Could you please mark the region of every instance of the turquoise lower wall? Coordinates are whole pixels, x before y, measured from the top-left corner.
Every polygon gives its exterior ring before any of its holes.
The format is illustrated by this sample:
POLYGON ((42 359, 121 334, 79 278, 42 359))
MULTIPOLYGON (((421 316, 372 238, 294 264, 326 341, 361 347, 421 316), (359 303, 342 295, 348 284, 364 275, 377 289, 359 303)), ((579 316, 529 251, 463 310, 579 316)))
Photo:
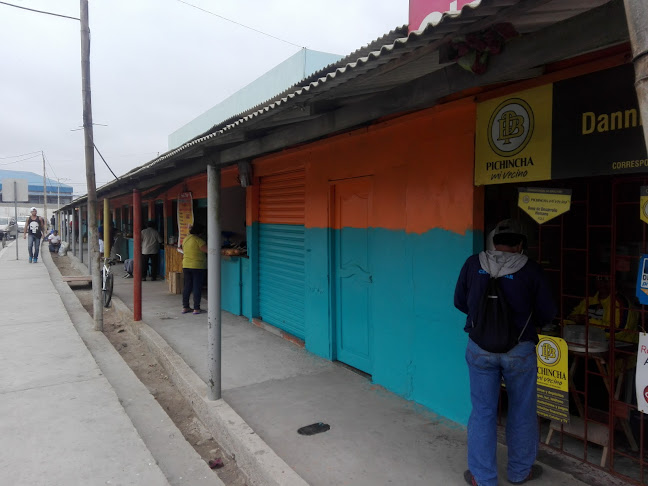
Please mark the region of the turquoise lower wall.
MULTIPOLYGON (((382 229, 371 229, 369 239, 369 263, 373 281, 370 311, 372 331, 372 377, 374 382, 408 399, 416 401, 437 413, 461 424, 466 424, 470 411, 468 376, 464 356, 467 337, 463 329, 465 316, 454 308, 453 301, 455 283, 462 265, 474 250, 474 241, 481 241, 481 236, 472 232, 462 235, 436 228, 422 235, 382 229)), ((334 359, 334 334, 329 317, 331 301, 329 255, 335 235, 333 231, 325 229, 308 229, 306 239, 306 349, 329 359, 334 359)), ((353 236, 344 238, 353 241, 353 236)))
MULTIPOLYGON (((462 265, 482 241, 482 232, 468 232, 463 235, 440 229, 431 230, 423 234, 409 234, 404 231, 369 229, 368 259, 372 278, 369 314, 372 328, 371 354, 373 382, 406 398, 415 401, 443 416, 461 424, 466 424, 470 411, 469 382, 464 356, 467 336, 463 330, 465 316, 454 308, 453 301, 455 283, 462 265)), ((335 359, 335 337, 331 316, 336 313, 332 307, 331 260, 330 256, 336 236, 332 229, 307 229, 305 237, 305 341, 307 350, 328 359, 335 359)), ((258 316, 255 286, 255 235, 259 225, 252 225, 248 230, 249 267, 245 271, 249 277, 250 290, 245 293, 243 307, 250 309, 253 316, 258 316)), ((346 228, 345 241, 354 241, 353 229, 346 228)))

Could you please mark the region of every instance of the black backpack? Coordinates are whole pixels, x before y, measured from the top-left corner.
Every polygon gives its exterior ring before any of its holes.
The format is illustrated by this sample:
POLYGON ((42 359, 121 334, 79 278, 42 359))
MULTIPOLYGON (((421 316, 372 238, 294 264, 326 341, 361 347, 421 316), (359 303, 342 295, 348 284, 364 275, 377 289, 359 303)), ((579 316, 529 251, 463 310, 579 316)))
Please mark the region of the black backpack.
POLYGON ((505 277, 494 278, 490 277, 486 289, 480 300, 477 313, 472 322, 473 326, 469 332, 470 338, 481 348, 492 353, 506 353, 517 345, 530 320, 531 314, 523 330, 519 333, 515 324, 512 310, 500 286, 500 280, 505 277))

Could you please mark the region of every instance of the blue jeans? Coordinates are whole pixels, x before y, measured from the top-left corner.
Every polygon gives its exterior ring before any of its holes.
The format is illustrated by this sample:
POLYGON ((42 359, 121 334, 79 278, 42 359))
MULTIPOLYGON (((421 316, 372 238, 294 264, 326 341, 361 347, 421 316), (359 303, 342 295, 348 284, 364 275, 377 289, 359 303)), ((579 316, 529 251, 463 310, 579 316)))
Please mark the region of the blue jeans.
POLYGON ((200 309, 201 298, 203 282, 207 272, 207 269, 199 269, 183 268, 184 284, 182 302, 183 300, 183 308, 189 308, 189 302, 190 296, 193 292, 194 309, 200 309))
POLYGON ((485 351, 469 339, 466 351, 470 382, 472 410, 468 425, 468 467, 480 486, 494 486, 498 485, 496 452, 497 448, 497 416, 500 385, 503 376, 508 396, 508 411, 506 423, 506 435, 508 450, 508 479, 515 482, 524 480, 528 475, 537 455, 539 436, 536 405, 537 399, 537 362, 535 344, 529 341, 520 343, 507 353, 498 354, 485 351))
POLYGON ((34 258, 38 258, 39 254, 39 250, 41 241, 41 238, 37 238, 35 235, 30 234, 29 233, 27 237, 28 241, 28 250, 30 261, 34 258))

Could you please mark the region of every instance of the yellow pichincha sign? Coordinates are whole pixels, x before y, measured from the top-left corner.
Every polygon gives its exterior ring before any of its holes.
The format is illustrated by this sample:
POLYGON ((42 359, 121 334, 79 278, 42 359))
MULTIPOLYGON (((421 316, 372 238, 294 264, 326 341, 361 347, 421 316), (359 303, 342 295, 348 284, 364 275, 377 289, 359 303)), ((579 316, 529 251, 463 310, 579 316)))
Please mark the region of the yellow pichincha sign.
POLYGON ((496 184, 515 182, 545 180, 551 179, 552 121, 553 86, 550 84, 477 104, 477 113, 475 175, 475 185, 496 184))
POLYGON ((570 210, 571 200, 571 190, 567 189, 541 188, 519 188, 518 206, 540 225, 570 210))
POLYGON ((540 335, 538 344, 536 348, 538 369, 537 382, 537 412, 540 416, 565 423, 569 423, 570 418, 569 409, 568 351, 567 343, 563 339, 556 337, 540 335))

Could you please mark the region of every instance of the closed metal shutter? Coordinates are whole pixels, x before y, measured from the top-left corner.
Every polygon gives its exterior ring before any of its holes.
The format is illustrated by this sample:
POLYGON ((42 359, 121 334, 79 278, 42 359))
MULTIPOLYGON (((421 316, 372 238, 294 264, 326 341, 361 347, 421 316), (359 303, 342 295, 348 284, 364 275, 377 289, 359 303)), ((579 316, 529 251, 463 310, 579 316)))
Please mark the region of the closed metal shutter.
POLYGON ((259 222, 259 307, 262 320, 304 340, 304 327, 305 272, 304 268, 305 202, 305 170, 262 177, 260 181, 259 222))

